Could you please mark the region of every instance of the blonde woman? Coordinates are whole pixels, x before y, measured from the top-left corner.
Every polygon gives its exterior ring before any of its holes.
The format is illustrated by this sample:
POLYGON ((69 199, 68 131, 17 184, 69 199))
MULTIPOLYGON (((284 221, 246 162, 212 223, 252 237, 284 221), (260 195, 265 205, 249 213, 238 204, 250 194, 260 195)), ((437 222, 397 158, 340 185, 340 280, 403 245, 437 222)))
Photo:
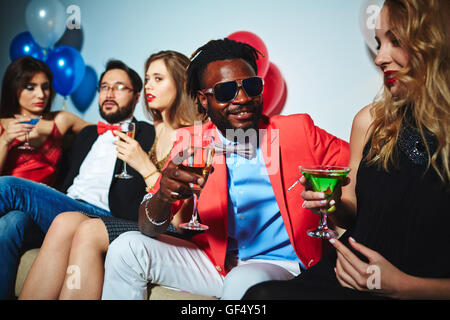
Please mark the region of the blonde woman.
MULTIPOLYGON (((384 74, 384 90, 379 100, 361 110, 354 119, 350 143, 350 162, 351 172, 349 182, 342 190, 342 198, 335 200, 338 210, 332 215, 334 222, 350 230, 339 240, 330 240, 335 250, 316 265, 291 281, 266 283, 252 288, 246 294, 245 299, 364 299, 383 298, 406 299, 450 299, 450 259, 445 246, 450 243, 448 199, 450 199, 450 134, 449 7, 449 1, 429 0, 386 0, 380 14, 376 37, 379 47, 375 62, 384 74)), ((323 195, 310 191, 303 191, 304 207, 316 210, 322 206, 323 195)))
POLYGON ((190 60, 182 54, 175 51, 162 51, 150 56, 145 63, 145 81, 144 88, 146 112, 153 121, 156 133, 155 141, 148 155, 141 151, 137 144, 123 134, 119 134, 126 142, 117 142, 120 158, 128 163, 145 177, 148 189, 152 188, 159 177, 160 173, 168 158, 174 142, 176 129, 193 125, 195 121, 201 122, 205 120, 205 115, 199 112, 195 103, 185 92, 186 70, 190 60))

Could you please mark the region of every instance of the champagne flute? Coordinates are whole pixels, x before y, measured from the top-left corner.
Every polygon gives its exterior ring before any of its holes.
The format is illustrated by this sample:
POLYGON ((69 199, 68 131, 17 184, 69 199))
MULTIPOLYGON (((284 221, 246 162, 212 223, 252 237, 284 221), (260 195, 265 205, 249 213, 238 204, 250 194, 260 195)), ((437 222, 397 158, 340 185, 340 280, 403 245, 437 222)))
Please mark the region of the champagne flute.
MULTIPOLYGON (((29 144, 29 131, 27 131, 26 135, 26 139, 23 145, 19 146, 18 149, 25 150, 31 150, 35 149, 29 144)), ((26 124, 30 124, 35 126, 40 120, 40 118, 32 118, 28 121, 24 121, 19 123, 26 124)))
MULTIPOLYGON (((316 192, 323 192, 326 198, 329 202, 334 195, 334 193, 343 183, 347 175, 350 171, 349 167, 332 166, 322 165, 315 166, 298 167, 304 176, 308 185, 316 192)), ((327 239, 337 238, 338 234, 337 232, 327 226, 327 211, 333 211, 333 206, 329 209, 322 208, 319 210, 320 214, 320 222, 318 227, 313 229, 307 230, 307 234, 312 237, 327 239)))
MULTIPOLYGON (((191 147, 191 151, 189 155, 179 166, 180 169, 195 173, 202 176, 205 180, 205 184, 211 170, 215 151, 214 145, 214 137, 205 135, 203 136, 191 134, 189 137, 189 146, 191 147)), ((202 187, 196 184, 190 183, 190 187, 193 193, 193 198, 194 202, 192 218, 189 222, 180 224, 180 227, 185 229, 198 231, 205 230, 209 228, 207 225, 199 223, 198 218, 198 200, 202 191, 202 187)))
MULTIPOLYGON (((135 131, 135 123, 131 122, 121 122, 120 124, 119 122, 120 131, 125 134, 134 139, 135 131)), ((123 163, 123 169, 121 173, 115 175, 116 178, 125 179, 129 179, 133 178, 133 176, 127 173, 126 164, 125 160, 123 163)))

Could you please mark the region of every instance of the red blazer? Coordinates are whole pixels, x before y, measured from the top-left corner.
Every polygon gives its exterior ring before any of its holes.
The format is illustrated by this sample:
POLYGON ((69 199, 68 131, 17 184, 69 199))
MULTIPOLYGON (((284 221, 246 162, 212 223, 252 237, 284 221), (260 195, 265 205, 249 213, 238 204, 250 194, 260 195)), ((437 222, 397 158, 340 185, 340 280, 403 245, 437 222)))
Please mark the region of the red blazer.
MULTIPOLYGON (((309 268, 320 260, 322 252, 321 240, 310 237, 306 234, 306 230, 317 226, 319 222, 319 217, 301 206, 302 202, 300 195, 304 188, 299 183, 291 192, 286 191, 301 175, 298 166, 303 165, 315 165, 322 164, 347 166, 349 159, 349 150, 348 143, 315 126, 309 115, 305 114, 285 116, 265 117, 260 121, 259 128, 260 145, 277 202, 290 240, 298 257, 305 267, 309 268)), ((191 241, 197 244, 208 256, 221 274, 226 275, 225 265, 227 238, 228 209, 227 170, 224 155, 215 155, 213 166, 214 170, 210 175, 200 196, 198 210, 201 222, 209 226, 208 230, 193 237, 191 241)), ((217 141, 219 138, 214 124, 207 122, 201 127, 202 131, 211 130, 217 141)), ((174 204, 172 209, 175 214, 183 203, 179 201, 174 204)), ((184 130, 194 131, 194 126, 178 130, 184 130)), ((159 182, 151 192, 156 192, 159 187, 159 182)))

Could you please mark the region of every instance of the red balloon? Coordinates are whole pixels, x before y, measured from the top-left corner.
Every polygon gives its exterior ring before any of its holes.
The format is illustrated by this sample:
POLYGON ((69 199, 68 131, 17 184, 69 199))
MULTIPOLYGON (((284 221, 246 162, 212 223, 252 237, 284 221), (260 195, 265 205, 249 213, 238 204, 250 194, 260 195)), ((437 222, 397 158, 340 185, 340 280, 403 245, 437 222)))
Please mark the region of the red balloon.
POLYGON ((282 98, 285 88, 285 83, 281 73, 277 66, 274 63, 270 62, 269 69, 264 79, 263 104, 263 114, 270 115, 274 109, 278 106, 282 98))
POLYGON ((281 114, 281 113, 284 108, 287 98, 287 86, 285 82, 284 83, 284 88, 282 96, 278 104, 267 116, 271 117, 277 115, 281 114))
POLYGON ((254 34, 250 32, 246 31, 238 31, 231 34, 226 38, 236 41, 245 43, 250 45, 260 52, 263 54, 258 56, 257 65, 258 70, 257 75, 264 78, 268 72, 269 66, 269 57, 267 48, 261 38, 254 34))

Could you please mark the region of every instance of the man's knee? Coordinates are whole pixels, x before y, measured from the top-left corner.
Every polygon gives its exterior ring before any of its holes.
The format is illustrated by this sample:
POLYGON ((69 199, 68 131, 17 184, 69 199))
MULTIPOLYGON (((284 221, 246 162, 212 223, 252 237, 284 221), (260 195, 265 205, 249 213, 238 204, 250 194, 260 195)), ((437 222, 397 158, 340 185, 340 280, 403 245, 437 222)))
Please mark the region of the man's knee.
POLYGON ((225 281, 231 285, 237 285, 240 283, 257 283, 265 281, 272 280, 274 277, 275 270, 281 272, 285 271, 280 267, 276 266, 266 263, 255 263, 239 266, 234 268, 226 275, 225 281))
POLYGON ((287 280, 293 277, 289 272, 280 266, 269 263, 250 263, 233 268, 227 275, 224 280, 223 294, 222 299, 240 299, 249 288, 260 283, 272 280, 287 280))
POLYGON ((131 259, 136 259, 136 257, 140 255, 140 251, 144 250, 142 243, 142 233, 135 231, 131 231, 122 234, 118 237, 109 245, 105 263, 108 264, 122 263, 130 260, 131 259))

